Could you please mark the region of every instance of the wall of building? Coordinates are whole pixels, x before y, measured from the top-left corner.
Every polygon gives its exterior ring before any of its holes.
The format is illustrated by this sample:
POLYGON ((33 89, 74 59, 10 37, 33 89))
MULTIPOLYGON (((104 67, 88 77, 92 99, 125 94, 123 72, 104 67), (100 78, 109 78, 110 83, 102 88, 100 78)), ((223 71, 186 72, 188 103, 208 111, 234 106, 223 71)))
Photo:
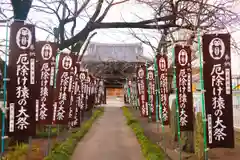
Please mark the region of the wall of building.
POLYGON ((124 95, 124 89, 122 88, 107 88, 106 91, 107 96, 109 97, 110 96, 114 96, 123 97, 124 95))

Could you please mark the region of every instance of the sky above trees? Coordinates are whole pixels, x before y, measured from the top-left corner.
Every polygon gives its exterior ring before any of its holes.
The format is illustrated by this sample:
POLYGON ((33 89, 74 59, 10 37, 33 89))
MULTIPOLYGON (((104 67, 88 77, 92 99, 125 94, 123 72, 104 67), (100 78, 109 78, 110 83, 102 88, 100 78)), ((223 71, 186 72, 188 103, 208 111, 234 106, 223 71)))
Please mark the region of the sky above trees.
MULTIPOLYGON (((153 3, 144 4, 140 3, 135 0, 130 0, 123 3, 112 6, 108 13, 102 22, 135 22, 153 18, 156 14, 156 4, 157 4, 164 0, 157 0, 153 3)), ((156 30, 132 29, 117 29, 100 29, 94 30, 98 33, 92 38, 92 41, 106 43, 132 43, 139 42, 139 39, 136 39, 133 35, 137 36, 139 38, 143 41, 149 42, 156 47, 161 37, 161 32, 156 30)), ((52 8, 57 8, 56 4, 50 3, 55 1, 51 0, 33 0, 33 6, 30 11, 28 18, 28 21, 37 25, 36 34, 37 40, 48 40, 52 41, 54 36, 49 33, 50 32, 52 33, 53 28, 58 26, 58 21, 57 16, 53 15, 51 10, 46 9, 46 5, 42 2, 49 2, 48 5, 52 8)), ((91 0, 87 7, 84 8, 77 20, 75 31, 75 35, 84 28, 89 19, 93 14, 98 4, 98 0, 91 0)), ((13 15, 10 4, 6 4, 11 0, 0 0, 5 5, 1 5, 1 10, 7 17, 11 17, 13 15)), ((238 32, 239 26, 237 22, 236 25, 230 30, 237 30, 232 35, 237 42, 240 36, 240 32, 238 32)), ((144 45, 144 54, 148 56, 153 54, 152 49, 148 45, 144 45)), ((67 0, 69 10, 74 10, 74 0, 67 0)), ((0 26, 0 39, 4 39, 5 35, 5 28, 0 26)), ((227 7, 232 9, 232 11, 237 12, 240 8, 238 4, 227 7)), ((108 6, 108 2, 112 2, 109 0, 108 1, 104 1, 103 8, 100 13, 103 13, 105 8, 108 6)), ((73 23, 70 23, 65 26, 66 31, 70 32, 73 23)), ((209 4, 215 4, 218 0, 211 0, 209 4)), ((59 16, 62 16, 62 7, 59 11, 59 16)), ((85 2, 84 0, 80 0, 78 8, 81 3, 85 2)), ((230 0, 223 0, 230 4, 230 0)), ((122 1, 119 0, 115 0, 114 3, 122 1)), ((5 19, 2 15, 0 18, 5 19)), ((161 12, 163 13, 167 11, 166 10, 161 12)), ((180 1, 182 0, 175 0, 180 1)), ((72 36, 68 35, 70 37, 72 36)))

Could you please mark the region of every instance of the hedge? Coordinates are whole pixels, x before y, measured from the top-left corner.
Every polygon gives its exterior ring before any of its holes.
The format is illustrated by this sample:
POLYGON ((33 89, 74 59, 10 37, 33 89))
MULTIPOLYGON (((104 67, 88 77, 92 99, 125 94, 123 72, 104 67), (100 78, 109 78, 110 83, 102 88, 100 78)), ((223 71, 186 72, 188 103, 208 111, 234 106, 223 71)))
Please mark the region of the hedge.
POLYGON ((56 144, 52 149, 50 153, 47 157, 44 158, 44 160, 69 160, 71 157, 77 144, 81 140, 91 127, 95 120, 103 114, 104 110, 104 108, 100 108, 95 111, 90 119, 84 123, 78 131, 74 133, 68 138, 63 142, 59 144, 56 144))
POLYGON ((51 133, 49 134, 47 130, 47 132, 45 131, 37 131, 36 136, 33 137, 35 138, 48 138, 49 136, 52 137, 57 137, 58 135, 58 133, 57 128, 53 127, 55 128, 52 127, 51 129, 51 133))
POLYGON ((156 144, 153 143, 145 136, 144 131, 140 125, 138 121, 131 113, 127 107, 122 107, 123 113, 126 118, 127 122, 126 122, 132 129, 136 136, 141 147, 142 152, 146 160, 164 160, 164 153, 160 147, 156 144))
POLYGON ((31 149, 30 149, 28 144, 27 144, 22 143, 18 144, 11 148, 14 150, 8 152, 7 154, 2 157, 2 160, 24 160, 28 158, 29 155, 30 157, 29 150, 34 156, 34 158, 39 159, 41 156, 41 154, 38 147, 33 145, 32 147, 31 145, 31 149))

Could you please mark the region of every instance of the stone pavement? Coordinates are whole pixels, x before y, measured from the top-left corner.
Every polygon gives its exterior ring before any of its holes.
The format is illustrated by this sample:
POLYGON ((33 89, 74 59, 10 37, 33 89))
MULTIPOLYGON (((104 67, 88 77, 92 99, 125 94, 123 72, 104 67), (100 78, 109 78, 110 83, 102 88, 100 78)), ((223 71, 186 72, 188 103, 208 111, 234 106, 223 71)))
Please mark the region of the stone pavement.
POLYGON ((116 98, 112 97, 107 99, 107 103, 104 115, 97 120, 89 131, 85 136, 79 143, 76 148, 72 157, 71 160, 144 160, 141 151, 140 147, 134 134, 130 128, 126 125, 125 121, 125 117, 124 117, 120 108, 124 105, 121 99, 116 98))

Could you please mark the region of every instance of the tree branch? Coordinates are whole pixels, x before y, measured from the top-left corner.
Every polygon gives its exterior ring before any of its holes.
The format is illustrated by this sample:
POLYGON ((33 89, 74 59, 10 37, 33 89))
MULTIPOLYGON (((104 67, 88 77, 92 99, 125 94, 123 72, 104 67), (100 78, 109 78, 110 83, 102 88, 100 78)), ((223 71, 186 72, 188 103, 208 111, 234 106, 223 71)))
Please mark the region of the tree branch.
POLYGON ((83 42, 84 44, 84 42, 87 38, 89 36, 90 32, 94 30, 94 29, 91 28, 86 25, 87 26, 74 36, 69 39, 66 40, 59 44, 59 49, 63 49, 68 47, 78 42, 83 42))
POLYGON ((143 24, 140 22, 104 22, 102 23, 94 23, 93 25, 95 29, 99 29, 114 28, 134 28, 151 29, 161 29, 175 27, 180 27, 179 25, 173 24, 154 25, 151 25, 143 24))
POLYGON ((85 54, 89 44, 91 40, 97 33, 98 32, 95 32, 89 36, 87 40, 86 45, 85 45, 83 50, 81 54, 78 59, 78 61, 79 63, 82 59, 84 55, 85 54))
POLYGON ((103 3, 103 0, 98 0, 98 3, 96 9, 94 13, 90 19, 89 22, 94 22, 99 15, 99 14, 101 11, 103 3))
POLYGON ((73 17, 65 19, 65 23, 67 23, 71 22, 78 17, 81 12, 85 9, 91 0, 85 0, 82 5, 79 9, 80 10, 76 11, 73 17))
POLYGON ((102 15, 95 21, 97 22, 101 22, 105 17, 110 9, 113 5, 114 4, 112 4, 114 0, 112 0, 104 11, 102 15))

